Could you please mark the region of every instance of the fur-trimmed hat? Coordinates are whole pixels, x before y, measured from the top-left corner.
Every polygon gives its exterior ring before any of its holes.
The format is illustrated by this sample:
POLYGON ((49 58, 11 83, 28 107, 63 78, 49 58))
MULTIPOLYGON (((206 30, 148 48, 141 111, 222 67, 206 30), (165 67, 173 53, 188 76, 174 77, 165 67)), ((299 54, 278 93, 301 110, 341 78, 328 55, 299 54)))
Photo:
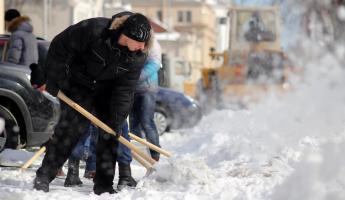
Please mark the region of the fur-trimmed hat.
POLYGON ((146 42, 150 39, 151 35, 151 26, 149 21, 144 15, 137 13, 136 14, 130 15, 127 19, 123 24, 123 34, 132 39, 141 42, 146 42))

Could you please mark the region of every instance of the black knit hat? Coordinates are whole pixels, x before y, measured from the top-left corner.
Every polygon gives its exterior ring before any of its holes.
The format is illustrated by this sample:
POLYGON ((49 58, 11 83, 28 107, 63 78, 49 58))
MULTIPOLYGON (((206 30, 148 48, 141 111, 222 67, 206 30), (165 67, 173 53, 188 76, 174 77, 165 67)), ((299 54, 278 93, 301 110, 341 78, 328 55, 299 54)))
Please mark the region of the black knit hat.
POLYGON ((8 22, 13 20, 15 18, 20 16, 20 12, 18 10, 14 9, 10 9, 6 11, 5 14, 5 21, 9 21, 8 22))
POLYGON ((150 36, 151 26, 149 21, 144 15, 137 13, 132 15, 124 22, 123 27, 123 34, 130 38, 139 42, 147 42, 150 38, 151 34, 150 36))
POLYGON ((125 16, 130 16, 134 14, 133 12, 127 11, 123 11, 121 12, 116 14, 112 16, 112 21, 116 18, 122 17, 125 16))

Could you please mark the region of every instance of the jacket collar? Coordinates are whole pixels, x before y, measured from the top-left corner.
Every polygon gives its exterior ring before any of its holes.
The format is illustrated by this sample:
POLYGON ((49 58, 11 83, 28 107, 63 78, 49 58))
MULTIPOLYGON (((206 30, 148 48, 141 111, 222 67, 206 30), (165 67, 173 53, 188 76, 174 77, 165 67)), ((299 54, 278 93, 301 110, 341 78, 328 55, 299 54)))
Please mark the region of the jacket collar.
POLYGON ((20 16, 13 19, 13 20, 8 23, 7 30, 10 32, 12 32, 18 29, 19 26, 24 22, 30 21, 30 18, 26 16, 20 16))

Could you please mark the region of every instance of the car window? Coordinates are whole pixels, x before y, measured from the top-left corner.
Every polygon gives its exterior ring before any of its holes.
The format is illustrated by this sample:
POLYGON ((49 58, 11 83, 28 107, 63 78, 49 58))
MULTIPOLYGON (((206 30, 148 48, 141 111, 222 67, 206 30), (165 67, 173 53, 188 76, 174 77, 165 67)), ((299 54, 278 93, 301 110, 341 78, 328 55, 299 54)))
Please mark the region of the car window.
POLYGON ((47 55, 50 43, 51 42, 43 41, 39 41, 38 44, 38 48, 39 56, 38 65, 43 66, 47 55))

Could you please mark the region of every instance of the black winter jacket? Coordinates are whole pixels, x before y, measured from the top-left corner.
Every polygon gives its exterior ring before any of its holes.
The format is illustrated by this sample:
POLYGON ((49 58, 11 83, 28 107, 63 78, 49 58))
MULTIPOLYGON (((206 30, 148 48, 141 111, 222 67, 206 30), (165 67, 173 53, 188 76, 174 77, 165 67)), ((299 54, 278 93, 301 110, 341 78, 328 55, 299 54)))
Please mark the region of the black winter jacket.
POLYGON ((140 75, 141 70, 146 59, 146 54, 141 52, 132 52, 127 49, 129 48, 116 44, 121 33, 121 26, 115 30, 109 30, 111 19, 105 18, 92 18, 80 22, 71 26, 56 36, 52 42, 49 49, 45 67, 45 71, 47 76, 47 91, 55 97, 59 90, 68 91, 71 83, 75 83, 80 84, 92 90, 96 90, 101 84, 112 84, 112 91, 107 91, 112 93, 112 110, 110 111, 113 118, 111 127, 117 130, 128 114, 132 104, 135 85, 140 75))

